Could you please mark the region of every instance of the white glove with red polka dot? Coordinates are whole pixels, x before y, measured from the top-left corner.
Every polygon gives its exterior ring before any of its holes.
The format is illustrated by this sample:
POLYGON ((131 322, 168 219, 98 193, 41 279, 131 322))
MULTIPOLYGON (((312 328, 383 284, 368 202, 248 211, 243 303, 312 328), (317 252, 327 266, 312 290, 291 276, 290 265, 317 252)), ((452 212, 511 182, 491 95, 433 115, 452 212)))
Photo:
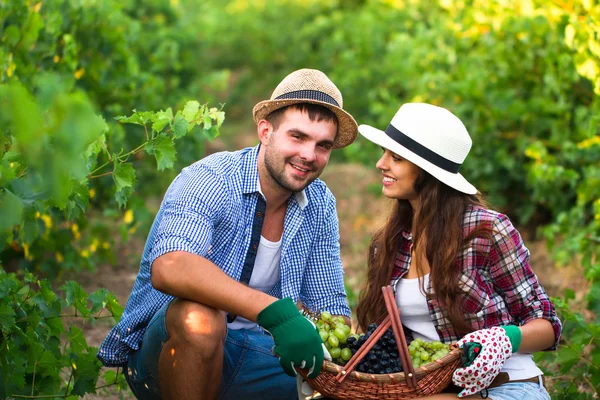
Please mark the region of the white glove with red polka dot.
POLYGON ((455 370, 453 374, 453 383, 457 386, 463 389, 458 395, 459 399, 479 392, 488 387, 499 373, 503 366, 505 361, 512 355, 513 351, 511 341, 507 335, 505 329, 498 327, 480 330, 470 333, 457 342, 457 345, 467 351, 466 347, 462 347, 467 343, 477 343, 482 344, 479 352, 470 365, 455 370))

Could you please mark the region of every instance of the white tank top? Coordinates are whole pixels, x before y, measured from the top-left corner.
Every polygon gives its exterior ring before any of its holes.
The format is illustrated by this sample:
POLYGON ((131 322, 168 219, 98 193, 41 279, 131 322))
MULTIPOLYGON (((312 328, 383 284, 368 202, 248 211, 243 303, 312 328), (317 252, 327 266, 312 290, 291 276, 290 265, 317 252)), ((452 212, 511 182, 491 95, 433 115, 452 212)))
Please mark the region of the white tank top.
MULTIPOLYGON (((413 279, 400 279, 396 286, 396 302, 399 309, 403 325, 412 331, 414 339, 419 338, 428 341, 439 341, 440 339, 431 318, 425 295, 420 291, 421 285, 418 278, 413 279)), ((525 379, 544 374, 533 362, 533 355, 529 353, 515 353, 506 361, 501 371, 508 373, 511 380, 525 379)), ((423 277, 425 290, 429 284, 429 273, 423 277)))
MULTIPOLYGON (((256 256, 255 263, 249 283, 249 287, 267 293, 272 290, 280 278, 281 241, 281 239, 277 242, 272 242, 266 239, 261 235, 259 245, 256 256)), ((235 330, 243 329, 252 330, 259 330, 258 324, 238 316, 232 323, 228 323, 228 328, 235 330)))

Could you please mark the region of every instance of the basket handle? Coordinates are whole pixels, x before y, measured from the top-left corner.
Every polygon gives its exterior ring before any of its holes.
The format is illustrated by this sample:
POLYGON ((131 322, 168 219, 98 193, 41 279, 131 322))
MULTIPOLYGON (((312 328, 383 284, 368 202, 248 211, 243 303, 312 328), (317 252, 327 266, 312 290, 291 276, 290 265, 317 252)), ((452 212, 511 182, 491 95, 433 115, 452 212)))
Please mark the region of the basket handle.
POLYGON ((403 371, 404 371, 408 387, 412 388, 416 387, 416 378, 414 374, 414 370, 410 356, 406 339, 400 318, 400 312, 397 307, 392 288, 389 285, 382 288, 383 295, 392 324, 392 329, 395 337, 396 343, 403 366, 403 371))
POLYGON ((391 325, 395 337, 396 343, 403 366, 407 384, 409 388, 414 388, 417 384, 404 333, 401 323, 398 309, 395 302, 392 288, 389 285, 382 288, 383 296, 385 301, 388 314, 385 318, 367 340, 353 356, 335 378, 338 383, 342 383, 354 370, 358 364, 390 327, 391 325))

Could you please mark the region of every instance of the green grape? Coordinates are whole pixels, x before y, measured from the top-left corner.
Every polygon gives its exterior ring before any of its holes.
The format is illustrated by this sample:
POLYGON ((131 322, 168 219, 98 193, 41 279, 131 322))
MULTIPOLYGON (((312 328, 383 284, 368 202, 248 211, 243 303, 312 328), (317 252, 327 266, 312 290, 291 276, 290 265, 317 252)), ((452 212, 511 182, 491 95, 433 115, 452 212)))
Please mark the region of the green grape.
POLYGON ((335 336, 339 339, 343 339, 347 337, 347 335, 343 329, 341 328, 335 328, 334 332, 333 332, 335 336))
POLYGON ((330 353, 331 357, 335 359, 340 357, 341 355, 342 350, 338 347, 335 347, 331 349, 330 353))
POLYGON ((334 348, 339 346, 339 340, 336 336, 332 335, 330 335, 327 341, 331 346, 332 347, 334 348))
POLYGON ((332 314, 326 311, 322 311, 324 312, 321 312, 321 319, 326 322, 331 321, 332 319, 332 314))
POLYGON ((342 327, 342 328, 347 336, 348 335, 351 333, 351 329, 350 326, 344 324, 342 327))
POLYGON ((323 342, 327 341, 328 337, 329 337, 329 333, 327 331, 323 330, 319 330, 319 334, 323 342))
POLYGON ((341 359, 344 361, 349 361, 352 356, 352 351, 348 348, 343 348, 341 351, 341 359))

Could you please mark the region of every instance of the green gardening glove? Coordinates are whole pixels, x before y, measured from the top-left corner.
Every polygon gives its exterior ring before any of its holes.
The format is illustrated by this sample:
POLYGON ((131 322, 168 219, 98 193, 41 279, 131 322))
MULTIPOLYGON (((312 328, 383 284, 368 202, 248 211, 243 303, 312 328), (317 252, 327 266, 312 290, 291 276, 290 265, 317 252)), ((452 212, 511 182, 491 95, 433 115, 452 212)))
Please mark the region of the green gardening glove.
POLYGON ((274 338, 275 346, 275 351, 280 358, 280 363, 286 374, 292 376, 296 375, 295 367, 304 368, 309 368, 308 378, 315 378, 319 373, 322 367, 324 356, 321 338, 313 325, 301 315, 291 298, 285 298, 276 301, 261 311, 258 315, 257 320, 258 324, 270 332, 274 338))

